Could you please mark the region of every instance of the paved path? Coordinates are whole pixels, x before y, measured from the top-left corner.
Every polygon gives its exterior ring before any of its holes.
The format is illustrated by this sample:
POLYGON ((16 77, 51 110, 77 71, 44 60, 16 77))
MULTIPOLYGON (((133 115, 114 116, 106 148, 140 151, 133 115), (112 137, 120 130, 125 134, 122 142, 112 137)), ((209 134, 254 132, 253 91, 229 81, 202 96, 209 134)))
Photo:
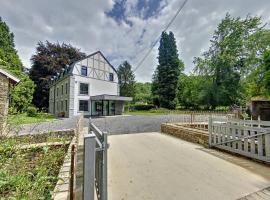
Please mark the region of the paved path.
MULTIPOLYGON (((111 134, 133 133, 144 132, 153 132, 160 131, 160 124, 166 122, 182 122, 187 115, 158 115, 152 116, 136 115, 131 116, 117 116, 98 118, 92 118, 93 122, 103 131, 107 131, 111 134)), ((25 125, 18 127, 13 127, 11 131, 14 133, 24 134, 31 133, 35 133, 46 132, 56 130, 75 128, 77 116, 72 118, 64 118, 50 122, 41 123, 35 124, 25 125)), ((88 124, 89 119, 85 117, 84 123, 85 128, 88 124)), ((207 115, 206 118, 207 121, 207 115)))
POLYGON ((108 185, 109 200, 183 200, 232 200, 237 199, 270 186, 270 167, 251 161, 214 150, 204 148, 198 145, 187 142, 173 137, 158 133, 141 133, 143 134, 115 135, 109 136, 109 140, 110 146, 108 154, 108 174, 109 178, 108 185))

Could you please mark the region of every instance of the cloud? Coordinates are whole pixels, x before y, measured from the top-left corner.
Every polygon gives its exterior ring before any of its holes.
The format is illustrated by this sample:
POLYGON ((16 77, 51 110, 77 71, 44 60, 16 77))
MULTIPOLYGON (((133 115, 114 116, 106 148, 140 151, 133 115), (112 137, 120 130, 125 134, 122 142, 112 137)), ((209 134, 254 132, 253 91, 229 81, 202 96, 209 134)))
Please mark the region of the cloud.
MULTIPOLYGON (((95 1, 79 0, 75 1, 71 0, 44 1, 28 0, 21 1, 17 0, 0 0, 0 14, 3 19, 9 25, 11 30, 15 35, 15 44, 24 66, 31 67, 30 58, 35 52, 36 44, 40 41, 62 42, 69 43, 79 48, 88 54, 100 49, 116 67, 124 60, 128 60, 135 68, 139 62, 144 56, 153 42, 158 38, 161 32, 174 15, 183 0, 134 0, 130 1, 126 0, 111 0, 95 1), (118 3, 119 9, 115 8, 118 3)), ((248 14, 262 16, 262 21, 267 22, 270 18, 270 4, 269 0, 260 0, 256 1, 252 0, 207 0, 203 1, 199 0, 190 0, 170 28, 174 32, 176 39, 179 52, 179 57, 185 62, 186 72, 192 71, 193 66, 192 61, 195 56, 200 56, 203 51, 208 49, 210 40, 217 25, 228 11, 234 16, 244 17, 248 14)), ((136 77, 138 81, 150 81, 154 70, 157 64, 158 44, 142 65, 136 72, 136 77)))

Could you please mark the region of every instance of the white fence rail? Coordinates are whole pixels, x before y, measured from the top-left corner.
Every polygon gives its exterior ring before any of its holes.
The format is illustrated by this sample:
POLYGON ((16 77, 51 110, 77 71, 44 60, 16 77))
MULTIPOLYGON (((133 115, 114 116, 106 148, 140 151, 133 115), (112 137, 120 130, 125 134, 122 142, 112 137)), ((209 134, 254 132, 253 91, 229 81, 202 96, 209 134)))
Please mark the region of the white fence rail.
POLYGON ((208 126, 209 136, 209 146, 218 148, 256 159, 270 163, 270 121, 241 120, 233 119, 227 120, 223 120, 210 117, 208 126))

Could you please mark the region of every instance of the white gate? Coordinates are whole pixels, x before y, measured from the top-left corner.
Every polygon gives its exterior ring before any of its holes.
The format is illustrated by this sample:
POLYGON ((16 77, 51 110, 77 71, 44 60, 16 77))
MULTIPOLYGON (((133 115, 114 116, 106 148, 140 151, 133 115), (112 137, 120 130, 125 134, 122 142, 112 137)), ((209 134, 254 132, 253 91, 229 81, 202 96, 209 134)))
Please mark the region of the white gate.
POLYGON ((232 152, 252 158, 256 159, 270 163, 270 121, 240 120, 234 119, 226 120, 211 118, 210 116, 208 125, 209 137, 209 146, 214 147, 232 152))

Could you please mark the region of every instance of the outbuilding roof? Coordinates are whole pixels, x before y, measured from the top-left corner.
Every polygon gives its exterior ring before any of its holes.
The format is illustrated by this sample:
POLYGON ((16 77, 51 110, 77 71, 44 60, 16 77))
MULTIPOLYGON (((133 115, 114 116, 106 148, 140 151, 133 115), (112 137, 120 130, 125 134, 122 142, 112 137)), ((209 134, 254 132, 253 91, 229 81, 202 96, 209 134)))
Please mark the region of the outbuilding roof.
POLYGON ((20 80, 16 77, 3 69, 0 68, 0 74, 1 74, 5 76, 9 79, 12 84, 17 84, 20 80))

